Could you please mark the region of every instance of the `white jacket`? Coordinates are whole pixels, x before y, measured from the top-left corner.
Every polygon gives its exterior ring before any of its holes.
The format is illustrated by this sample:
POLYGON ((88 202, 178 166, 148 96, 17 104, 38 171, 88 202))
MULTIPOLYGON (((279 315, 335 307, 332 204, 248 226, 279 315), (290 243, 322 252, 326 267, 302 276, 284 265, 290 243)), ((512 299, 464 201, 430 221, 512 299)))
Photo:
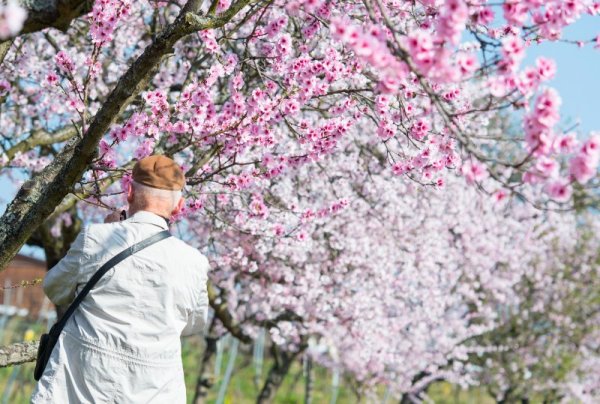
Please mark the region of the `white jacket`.
MULTIPOLYGON (((208 260, 196 249, 174 237, 168 237, 127 258, 106 273, 86 297, 66 324, 43 375, 32 395, 32 403, 185 403, 186 396, 181 356, 180 336, 202 332, 207 318, 208 302, 206 284, 207 280, 208 260)), ((52 302, 59 305, 68 305, 101 265, 124 249, 169 227, 163 218, 149 211, 140 211, 120 223, 90 224, 82 230, 65 257, 47 273, 43 283, 44 290, 52 302)))

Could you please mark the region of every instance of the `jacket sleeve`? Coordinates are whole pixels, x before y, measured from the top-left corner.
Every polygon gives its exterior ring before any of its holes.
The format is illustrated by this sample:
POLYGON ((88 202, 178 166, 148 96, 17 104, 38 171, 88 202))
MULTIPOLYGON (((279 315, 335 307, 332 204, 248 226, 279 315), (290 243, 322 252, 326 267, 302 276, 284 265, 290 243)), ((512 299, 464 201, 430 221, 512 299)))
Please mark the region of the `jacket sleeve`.
POLYGON ((204 332, 203 331, 207 322, 209 302, 208 299, 207 284, 209 265, 208 260, 202 255, 199 271, 200 277, 199 281, 193 286, 192 299, 192 303, 188 312, 187 324, 182 332, 182 336, 187 336, 204 332))
POLYGON ((68 304, 74 300, 78 277, 84 256, 84 251, 87 227, 84 227, 78 235, 65 256, 53 267, 49 271, 46 275, 43 282, 43 289, 50 300, 57 305, 64 305, 68 304))

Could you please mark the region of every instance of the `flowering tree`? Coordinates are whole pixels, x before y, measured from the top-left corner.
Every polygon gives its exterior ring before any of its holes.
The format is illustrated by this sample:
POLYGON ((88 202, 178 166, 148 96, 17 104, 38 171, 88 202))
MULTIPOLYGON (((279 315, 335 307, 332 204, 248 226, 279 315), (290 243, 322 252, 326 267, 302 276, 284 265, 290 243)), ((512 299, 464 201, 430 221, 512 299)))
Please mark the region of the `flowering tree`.
MULTIPOLYGON (((328 366, 350 373, 367 392, 374 384, 385 383, 397 394, 419 395, 432 381, 445 380, 464 385, 480 382, 485 377, 474 368, 482 354, 485 358, 511 344, 510 355, 519 355, 504 330, 513 328, 514 320, 530 324, 524 308, 531 306, 531 292, 520 289, 524 283, 539 290, 538 299, 568 306, 561 317, 578 326, 580 337, 590 336, 587 312, 573 313, 571 298, 584 305, 598 298, 593 286, 598 273, 592 266, 599 247, 596 240, 580 243, 576 214, 543 213, 528 205, 483 195, 460 179, 449 177, 445 190, 429 189, 390 178, 386 162, 374 164, 355 143, 345 140, 339 155, 327 157, 321 163, 327 170, 312 164, 295 171, 296 175, 274 178, 260 200, 255 195, 247 216, 243 193, 233 192, 206 200, 202 212, 190 215, 190 242, 210 246, 216 262, 211 278, 217 289, 213 302, 226 305, 231 316, 225 327, 243 337, 254 338, 261 326, 269 329, 272 342, 286 353, 271 374, 288 370, 280 365, 302 352, 328 366), (587 274, 570 282, 568 277, 556 279, 563 270, 573 275, 582 270, 587 274), (269 217, 275 224, 265 230, 265 218, 269 217), (578 264, 564 259, 576 255, 578 264)), ((540 329, 521 327, 520 338, 543 338, 551 323, 540 329)), ((267 380, 261 394, 263 400, 273 396, 281 377, 267 380)), ((574 345, 572 329, 556 328, 555 336, 574 345)), ((548 381, 559 381, 540 371, 535 375, 548 381)), ((539 315, 547 315, 543 303, 535 304, 539 315)), ((529 353, 533 361, 543 357, 536 351, 529 353)), ((492 365, 485 375, 497 374, 492 365)))
MULTIPOLYGON (((410 2, 232 1, 151 3, 107 0, 94 2, 91 13, 79 19, 77 13, 44 20, 33 6, 23 24, 26 33, 73 20, 65 34, 48 29, 16 37, 16 23, 2 30, 12 45, 3 57, 3 166, 25 168, 33 176, 22 187, 0 222, 1 263, 5 263, 50 214, 59 214, 78 200, 93 197, 98 204, 108 185, 131 167, 131 160, 156 151, 177 156, 185 166, 193 195, 201 195, 208 183, 240 188, 260 188, 261 178, 271 178, 335 152, 342 137, 365 137, 386 145, 385 157, 395 173, 425 184, 443 185, 445 168, 459 168, 471 183, 490 176, 497 181, 491 192, 516 193, 536 203, 548 198, 567 203, 573 188, 597 186, 598 138, 594 136, 578 147, 576 137, 558 130, 560 100, 556 92, 541 85, 555 73, 553 61, 541 58, 535 66, 519 67, 529 44, 558 39, 563 28, 577 20, 583 13, 597 14, 599 4, 583 1, 503 2, 501 8, 457 0, 410 2), (523 137, 486 132, 486 123, 500 110, 524 109, 523 137), (507 143, 517 145, 509 160, 497 159, 498 145, 507 143), (521 184, 536 184, 531 192, 521 184)), ((14 11, 19 8, 14 1, 5 6, 14 11)))
POLYGON ((598 373, 597 333, 600 325, 598 307, 600 292, 597 287, 600 263, 598 231, 598 223, 593 216, 589 217, 579 217, 587 225, 579 226, 572 222, 563 223, 560 230, 553 224, 538 222, 530 233, 550 251, 540 253, 524 267, 517 281, 512 287, 514 295, 509 301, 489 300, 499 306, 499 326, 477 338, 477 344, 495 349, 484 349, 471 357, 470 362, 477 366, 478 379, 500 403, 536 399, 552 402, 568 397, 584 402, 593 402, 598 400, 598 385, 591 375, 598 373))

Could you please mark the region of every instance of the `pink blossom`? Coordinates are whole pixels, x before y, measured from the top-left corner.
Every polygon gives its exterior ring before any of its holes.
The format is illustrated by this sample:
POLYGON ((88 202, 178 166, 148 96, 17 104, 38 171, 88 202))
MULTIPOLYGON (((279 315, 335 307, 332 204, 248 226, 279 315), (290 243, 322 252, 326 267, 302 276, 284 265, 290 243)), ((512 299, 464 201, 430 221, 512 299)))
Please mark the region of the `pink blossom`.
POLYGON ((280 37, 277 44, 277 49, 280 55, 285 56, 291 53, 292 49, 292 40, 291 35, 287 34, 285 34, 280 37))
POLYGON ((12 87, 10 83, 7 81, 3 79, 0 79, 0 97, 2 97, 8 94, 10 91, 12 87))
POLYGON ((551 80, 555 76, 557 68, 556 69, 556 64, 553 59, 548 59, 543 57, 539 57, 536 61, 536 65, 537 69, 539 75, 542 80, 551 80))
POLYGON ((333 38, 339 40, 343 42, 348 42, 357 30, 347 18, 338 18, 332 18, 330 27, 331 33, 333 38))
POLYGON ((258 195, 254 195, 250 203, 249 207, 251 215, 258 218, 262 219, 266 219, 269 215, 269 210, 264 203, 262 198, 258 195))
MULTIPOLYGON (((377 89, 381 92, 387 94, 391 94, 395 93, 399 90, 402 81, 401 78, 389 75, 383 78, 379 83, 377 89)), ((407 72, 406 64, 402 64, 399 66, 403 66, 398 70, 401 72, 407 72)))
POLYGON ((358 56, 363 57, 368 57, 372 55, 374 50, 376 46, 375 38, 371 37, 367 35, 362 35, 358 40, 354 48, 358 56))
POLYGON ((430 33, 424 30, 418 30, 408 35, 408 49, 411 56, 417 66, 421 70, 425 72, 429 70, 433 63, 435 56, 433 43, 433 39, 430 33))
POLYGON ((46 78, 46 82, 49 86, 53 86, 57 84, 58 84, 59 77, 55 74, 55 73, 51 72, 47 74, 46 78))
POLYGON ((180 122, 176 122, 172 127, 172 132, 177 133, 179 134, 188 132, 189 130, 189 126, 186 122, 178 121, 180 122))
POLYGON ((63 73, 67 74, 71 74, 75 71, 75 66, 73 62, 69 56, 65 51, 61 51, 56 54, 55 58, 55 62, 59 70, 63 73))
POLYGON ((535 185, 536 184, 540 183, 543 179, 540 177, 538 172, 534 170, 530 170, 526 172, 525 172, 522 179, 525 184, 535 185))
POLYGON ((589 157, 593 160, 598 160, 600 157, 600 134, 595 134, 585 141, 581 148, 581 152, 589 157))
POLYGON ((467 75, 473 73, 479 66, 479 64, 476 57, 472 54, 460 53, 457 57, 457 63, 460 68, 463 75, 467 75))
POLYGON ((516 26, 522 26, 526 22, 528 9, 526 4, 518 0, 506 0, 503 5, 504 16, 507 22, 516 26))
POLYGON ((395 129, 392 124, 388 121, 386 120, 382 120, 379 124, 377 131, 378 136, 383 140, 387 140, 395 135, 395 129))
POLYGON ((200 31, 199 35, 202 40, 207 51, 211 53, 215 53, 218 51, 219 47, 218 43, 217 43, 214 31, 209 29, 210 30, 206 30, 200 31))
POLYGON ((218 12, 220 13, 223 12, 229 8, 231 4, 232 0, 218 0, 217 11, 218 12))
POLYGON ((275 235, 275 236, 280 237, 284 235, 285 233, 285 229, 283 225, 278 223, 276 223, 273 227, 273 231, 275 235))
POLYGON ((503 54, 505 58, 505 62, 508 63, 509 69, 514 70, 525 56, 525 46, 522 40, 519 36, 513 35, 505 38, 502 42, 502 46, 503 54))
POLYGON ((569 163, 569 173, 581 184, 585 184, 597 174, 598 163, 598 159, 584 153, 580 153, 571 159, 569 163))
POLYGON ((288 21, 288 17, 284 15, 284 16, 281 17, 270 22, 266 29, 266 32, 269 37, 275 37, 282 29, 286 25, 288 21))
POLYGON ((555 141, 555 145, 554 147, 555 151, 561 153, 566 154, 570 153, 575 150, 578 144, 578 141, 575 133, 571 132, 562 136, 556 137, 555 141))
POLYGON ((284 107, 284 113, 287 115, 295 115, 300 110, 300 106, 298 102, 294 99, 290 99, 285 102, 284 107))
POLYGON ((418 119, 412 126, 410 130, 410 133, 413 138, 417 140, 423 140, 427 135, 430 128, 430 126, 428 122, 424 119, 418 119))
POLYGON ((533 151, 536 156, 546 155, 552 151, 555 143, 555 136, 553 132, 554 125, 558 123, 560 116, 558 111, 561 100, 556 91, 552 89, 546 89, 538 98, 535 103, 534 109, 525 117, 525 140, 530 151, 533 151))
POLYGON ((487 25, 491 23, 494 19, 494 14, 493 10, 489 7, 481 7, 478 14, 477 15, 478 23, 483 25, 487 25))
POLYGON ((100 143, 99 144, 100 153, 101 155, 110 152, 111 148, 110 145, 105 139, 101 139, 100 143))
POLYGON ((565 202, 569 200, 572 194, 572 188, 566 180, 562 179, 558 179, 551 182, 546 185, 545 190, 548 195, 555 200, 559 202, 565 202))
POLYGON ((27 17, 27 11, 21 6, 17 0, 9 0, 6 4, 0 2, 0 40, 6 39, 19 33, 27 17))
POLYGON ((130 186, 132 182, 132 177, 130 173, 125 173, 121 178, 119 182, 121 187, 122 192, 128 192, 130 186))
POLYGON ((557 92, 553 89, 547 89, 541 94, 536 103, 535 107, 535 111, 538 121, 543 125, 547 127, 551 127, 558 123, 559 119, 558 109, 561 103, 561 100, 557 92))
POLYGON ((410 166, 406 163, 401 162, 397 162, 392 166, 392 170, 395 175, 402 175, 409 171, 410 171, 410 166))
POLYGON ((335 213, 345 208, 349 205, 349 201, 345 198, 343 198, 333 203, 332 204, 330 208, 333 213, 335 213))
POLYGON ((146 139, 138 146, 134 152, 134 157, 139 160, 151 154, 152 154, 155 144, 155 140, 151 138, 150 139, 146 139))
MULTIPOLYGON (((217 195, 217 199, 219 203, 219 204, 223 206, 228 204, 230 200, 230 196, 229 195, 225 193, 220 193, 222 194, 217 195)), ((210 172, 210 169, 206 169, 205 171, 204 169, 201 171, 206 172, 210 172)))
POLYGON ((504 200, 508 197, 508 195, 507 191, 503 189, 500 189, 494 193, 494 200, 495 198, 496 202, 500 202, 504 200))
POLYGON ((302 231, 298 233, 296 238, 297 238, 298 241, 302 242, 307 240, 308 236, 306 232, 304 231, 302 231))
POLYGON ((471 160, 464 163, 461 168, 461 174, 465 177, 466 181, 469 185, 473 184, 474 182, 478 182, 483 180, 489 176, 488 172, 486 167, 481 163, 475 160, 471 160))
POLYGON ((129 14, 131 6, 130 0, 97 0, 94 3, 90 17, 90 32, 92 39, 92 43, 101 45, 112 40, 112 36, 117 24, 121 19, 129 14))
POLYGON ((557 161, 547 157, 541 157, 535 165, 535 168, 539 174, 543 177, 556 177, 559 172, 559 165, 557 161))

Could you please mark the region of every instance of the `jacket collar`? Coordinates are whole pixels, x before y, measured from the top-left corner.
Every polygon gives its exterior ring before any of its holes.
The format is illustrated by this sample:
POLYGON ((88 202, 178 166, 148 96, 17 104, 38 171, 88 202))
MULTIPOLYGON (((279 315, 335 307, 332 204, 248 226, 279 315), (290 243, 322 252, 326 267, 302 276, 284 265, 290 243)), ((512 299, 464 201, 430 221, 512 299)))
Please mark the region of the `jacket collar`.
POLYGON ((128 217, 127 221, 141 223, 148 223, 156 225, 168 231, 168 225, 167 219, 159 215, 152 212, 142 210, 137 212, 129 218, 128 217))

